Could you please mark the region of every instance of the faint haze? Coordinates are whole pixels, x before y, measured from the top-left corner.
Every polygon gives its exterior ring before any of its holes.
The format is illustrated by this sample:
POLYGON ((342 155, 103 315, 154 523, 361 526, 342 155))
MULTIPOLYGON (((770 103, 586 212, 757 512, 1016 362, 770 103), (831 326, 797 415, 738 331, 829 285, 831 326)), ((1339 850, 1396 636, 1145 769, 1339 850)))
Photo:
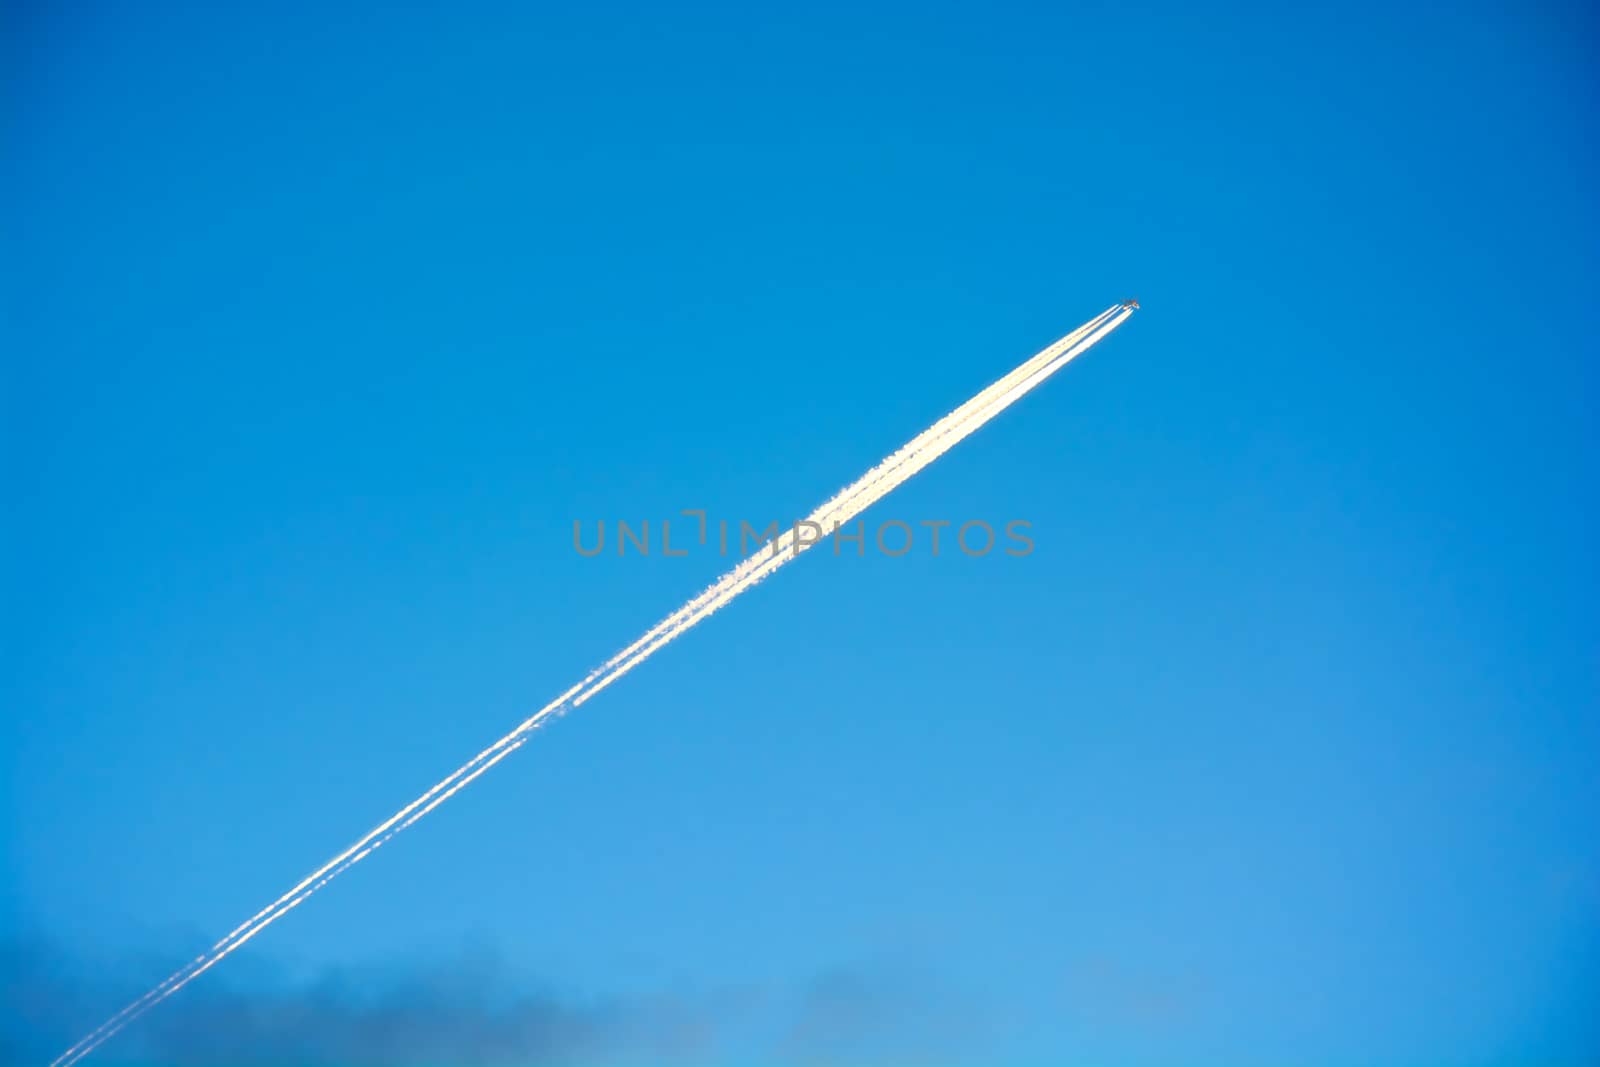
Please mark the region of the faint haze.
MULTIPOLYGON (((579 995, 517 974, 496 954, 478 949, 445 960, 322 973, 304 981, 259 972, 243 981, 236 974, 186 991, 133 1026, 94 1058, 105 1064, 140 1063, 190 1067, 282 1067, 532 1067, 543 1064, 714 1064, 728 1061, 806 1064, 944 1062, 975 1048, 977 1007, 895 969, 878 965, 839 967, 788 988, 752 984, 709 991, 579 995)), ((87 1020, 143 992, 131 966, 106 971, 43 944, 12 941, 0 948, 0 1064, 46 1062, 77 1037, 87 1020)))

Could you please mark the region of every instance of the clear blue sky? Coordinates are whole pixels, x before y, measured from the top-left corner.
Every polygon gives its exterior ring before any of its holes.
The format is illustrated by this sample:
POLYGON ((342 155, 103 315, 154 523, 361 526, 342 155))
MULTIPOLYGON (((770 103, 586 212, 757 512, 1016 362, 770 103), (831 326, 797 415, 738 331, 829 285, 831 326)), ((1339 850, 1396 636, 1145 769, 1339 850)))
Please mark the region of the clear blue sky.
POLYGON ((311 1063, 405 1062, 378 1030, 439 1063, 629 1062, 1144 1065, 1584 1063, 1600 1055, 1600 825, 1596 539, 1597 25, 1583 5, 1140 6, 571 6, 21 5, 9 19, 4 366, 8 455, 3 908, 10 1054, 52 1054, 715 578, 723 560, 576 556, 571 521, 660 519, 693 506, 730 519, 793 519, 1020 359, 1117 299, 1145 305, 1118 334, 908 485, 868 517, 1032 522, 1031 557, 807 557, 573 715, 107 1048, 101 1062, 242 1064, 267 1049, 311 1063))

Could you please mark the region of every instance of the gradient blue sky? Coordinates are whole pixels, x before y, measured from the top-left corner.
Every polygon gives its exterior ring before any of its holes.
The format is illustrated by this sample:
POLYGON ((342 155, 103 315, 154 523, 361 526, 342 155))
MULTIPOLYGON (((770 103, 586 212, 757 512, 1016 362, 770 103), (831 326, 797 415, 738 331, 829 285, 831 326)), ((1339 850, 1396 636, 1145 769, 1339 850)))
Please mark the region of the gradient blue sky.
POLYGON ((794 518, 1036 348, 1115 300, 1137 295, 1146 308, 1111 339, 870 513, 869 518, 1031 520, 1038 550, 1026 559, 807 557, 568 719, 177 999, 102 1057, 180 1060, 208 1047, 206 1006, 407 977, 489 957, 496 990, 533 988, 565 1010, 686 1019, 686 1062, 813 1060, 1059 1064, 1591 1063, 1600 1053, 1600 814, 1596 591, 1597 24, 1583 5, 1131 6, 792 5, 768 11, 720 4, 570 7, 22 4, 8 19, 6 433, 10 458, 1 928, 30 994, 7 1022, 13 1050, 54 1052, 712 580, 723 560, 576 557, 573 519, 794 518))

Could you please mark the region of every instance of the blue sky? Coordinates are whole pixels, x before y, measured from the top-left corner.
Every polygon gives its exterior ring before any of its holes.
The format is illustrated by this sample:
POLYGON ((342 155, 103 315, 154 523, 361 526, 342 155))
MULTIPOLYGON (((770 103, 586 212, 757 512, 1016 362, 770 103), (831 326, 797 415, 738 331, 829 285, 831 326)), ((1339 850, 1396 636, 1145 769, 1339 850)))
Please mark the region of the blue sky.
POLYGON ((1592 1062, 1600 962, 1596 581, 1596 25, 1580 5, 1266 7, 845 5, 378 8, 27 4, 11 18, 5 353, 9 475, 3 909, 10 1055, 49 1056, 595 665, 721 572, 718 558, 578 557, 572 521, 666 519, 686 507, 760 523, 797 517, 991 379, 1111 302, 1137 295, 1145 309, 1109 340, 876 508, 867 519, 1031 521, 1032 556, 807 557, 619 683, 104 1050, 101 1062, 405 1062, 359 1035, 400 1024, 433 1062, 579 1061, 1117 1064, 1519 1064, 1592 1062))

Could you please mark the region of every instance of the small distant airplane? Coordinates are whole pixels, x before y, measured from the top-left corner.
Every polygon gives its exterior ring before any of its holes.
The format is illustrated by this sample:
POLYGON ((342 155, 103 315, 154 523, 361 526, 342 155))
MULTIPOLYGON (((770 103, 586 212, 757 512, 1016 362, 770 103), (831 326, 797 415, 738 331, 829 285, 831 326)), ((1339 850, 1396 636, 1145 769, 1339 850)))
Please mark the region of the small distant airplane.
POLYGON ((1139 309, 1140 305, 1137 300, 1132 299, 1122 302, 1121 308, 1129 310, 1139 309))

